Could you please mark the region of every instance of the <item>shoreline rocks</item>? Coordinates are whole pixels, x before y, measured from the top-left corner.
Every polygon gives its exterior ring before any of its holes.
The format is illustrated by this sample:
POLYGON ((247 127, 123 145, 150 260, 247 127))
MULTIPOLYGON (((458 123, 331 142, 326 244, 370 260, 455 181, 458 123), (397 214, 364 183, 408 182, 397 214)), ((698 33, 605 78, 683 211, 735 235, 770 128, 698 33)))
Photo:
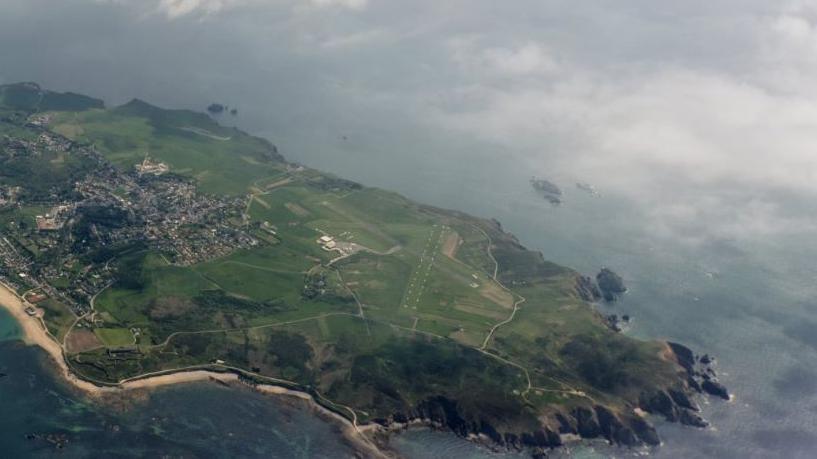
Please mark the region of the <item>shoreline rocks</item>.
POLYGON ((610 302, 617 301, 620 296, 627 291, 622 278, 615 272, 608 268, 604 267, 596 276, 596 281, 605 301, 610 302))
POLYGON ((579 275, 576 279, 575 288, 577 293, 582 300, 592 303, 599 301, 602 297, 601 291, 593 279, 588 276, 579 275))
POLYGON ((652 447, 660 445, 661 440, 654 426, 644 417, 645 413, 662 416, 666 421, 704 429, 710 425, 700 414, 701 410, 695 398, 696 394, 707 394, 729 400, 728 390, 715 379, 715 371, 709 366, 714 360, 711 356, 698 357, 687 347, 677 343, 667 342, 670 354, 680 367, 679 372, 687 374, 687 380, 681 379, 676 385, 642 393, 630 408, 626 409, 595 404, 579 405, 568 411, 559 410, 539 418, 539 425, 516 428, 496 419, 486 418, 477 413, 470 412, 455 399, 439 396, 424 400, 407 410, 397 412, 387 418, 372 420, 380 429, 380 437, 387 448, 389 434, 405 430, 413 426, 421 426, 445 430, 494 450, 529 450, 534 457, 547 457, 548 451, 574 441, 603 439, 611 444, 630 448, 644 446, 652 447))
POLYGON ((583 300, 592 303, 599 302, 602 298, 607 302, 616 302, 627 290, 622 277, 607 267, 603 267, 595 277, 594 279, 588 276, 580 275, 576 277, 574 288, 579 297, 583 300))
POLYGON ((731 399, 728 389, 718 381, 717 375, 713 367, 715 359, 708 354, 698 357, 687 347, 677 343, 667 342, 678 362, 687 371, 687 384, 694 390, 699 393, 705 393, 726 400, 731 399))

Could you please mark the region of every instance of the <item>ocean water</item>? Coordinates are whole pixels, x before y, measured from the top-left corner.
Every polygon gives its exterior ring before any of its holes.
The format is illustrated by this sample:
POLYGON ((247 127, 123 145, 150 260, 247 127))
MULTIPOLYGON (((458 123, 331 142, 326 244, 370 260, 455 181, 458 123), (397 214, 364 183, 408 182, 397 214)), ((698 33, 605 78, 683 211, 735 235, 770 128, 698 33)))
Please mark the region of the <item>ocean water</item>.
MULTIPOLYGON (((497 218, 529 248, 543 251, 546 258, 590 274, 607 265, 621 274, 631 289, 619 304, 602 307, 611 313, 630 314, 634 320, 627 333, 645 339, 670 339, 715 356, 720 377, 735 395, 734 402, 704 401, 704 413, 713 428, 702 430, 658 422, 664 445, 652 451, 633 451, 596 445, 577 447, 557 453, 567 457, 626 457, 647 453, 656 458, 817 458, 817 248, 813 234, 773 235, 759 241, 727 236, 692 245, 668 236, 650 224, 650 212, 660 211, 661 202, 649 209, 600 188, 601 197, 591 197, 571 185, 586 178, 570 176, 570 170, 552 171, 550 158, 566 156, 543 135, 542 155, 530 158, 456 132, 441 132, 377 89, 403 71, 411 81, 397 87, 411 95, 414 84, 425 85, 447 77, 444 66, 434 68, 434 55, 415 61, 410 51, 387 43, 382 54, 312 54, 289 39, 289 29, 279 32, 271 15, 229 16, 223 22, 173 21, 154 16, 134 18, 116 2, 20 0, 0 15, 0 50, 7 64, 0 69, 0 82, 36 81, 56 90, 81 92, 105 98, 109 106, 138 97, 163 106, 202 109, 215 100, 239 108, 239 115, 224 120, 275 142, 287 158, 373 186, 388 188, 425 203, 497 218), (553 207, 533 193, 527 181, 534 174, 552 179, 565 189, 565 205, 553 207)), ((15 327, 0 310, 0 371, 10 375, 0 380, 0 456, 54 455, 53 446, 25 439, 26 433, 68 433, 71 441, 60 457, 101 451, 112 457, 146 455, 298 457, 348 455, 333 428, 306 412, 253 393, 204 384, 163 389, 125 412, 96 407, 66 389, 40 364, 41 353, 14 342, 15 327)), ((517 457, 496 455, 446 433, 418 430, 396 437, 393 445, 410 458, 517 457)), ((782 202, 788 215, 814 219, 814 203, 782 202)), ((706 233, 713 222, 701 220, 685 229, 687 237, 706 233)), ((316 28, 297 36, 306 40, 322 34, 320 24, 305 24, 316 28)), ((673 190, 666 190, 667 204, 673 200, 673 190)))
POLYGON ((244 388, 227 388, 213 383, 200 383, 161 388, 135 400, 129 396, 120 403, 101 406, 68 388, 50 372, 44 351, 24 345, 16 339, 18 330, 9 316, 0 310, 0 373, 6 374, 0 381, 0 457, 122 458, 153 457, 202 458, 227 457, 288 458, 354 458, 354 452, 342 439, 335 426, 319 419, 301 405, 277 400, 244 388), (66 440, 61 448, 56 443, 66 440))
MULTIPOLYGON (((622 274, 630 289, 619 304, 601 306, 605 311, 630 314, 634 320, 627 333, 645 339, 671 339, 715 356, 721 379, 736 396, 732 402, 702 399, 705 416, 713 425, 705 431, 656 421, 665 444, 654 450, 628 450, 600 445, 578 446, 557 453, 562 457, 623 457, 647 454, 660 458, 711 457, 725 458, 812 457, 817 453, 817 329, 814 322, 817 270, 813 262, 814 249, 803 241, 771 241, 745 248, 727 241, 695 249, 654 237, 641 228, 626 201, 612 196, 595 197, 568 189, 563 207, 549 205, 528 189, 526 170, 495 166, 490 177, 503 186, 485 187, 479 171, 457 167, 429 168, 418 163, 408 184, 405 180, 406 169, 394 177, 394 188, 420 201, 497 218, 527 246, 540 250, 550 259, 591 274, 605 264, 622 274)), ((24 439, 26 433, 66 433, 71 443, 60 455, 81 457, 91 451, 123 456, 166 453, 191 456, 304 457, 337 457, 351 454, 331 427, 305 411, 248 391, 226 389, 209 383, 163 389, 124 412, 96 407, 62 387, 41 364, 41 352, 16 344, 14 323, 0 314, 0 371, 10 375, 0 380, 0 398, 5 413, 0 419, 0 444, 16 454, 50 455, 55 449, 45 441, 24 439)), ((496 454, 446 433, 417 430, 395 437, 393 446, 409 458, 525 457, 516 453, 496 454)), ((393 177, 366 171, 359 162, 322 162, 323 168, 372 185, 388 186, 393 177)), ((290 158, 311 164, 315 159, 288 152, 290 158)))
MULTIPOLYGON (((631 315, 634 319, 627 333, 645 339, 667 339, 684 343, 700 353, 715 355, 720 378, 734 394, 734 400, 727 403, 717 400, 702 399, 704 416, 712 422, 712 428, 701 430, 656 421, 665 444, 658 449, 633 451, 599 446, 573 449, 565 454, 575 457, 650 455, 665 458, 708 457, 726 458, 817 457, 817 354, 817 328, 813 319, 817 304, 817 267, 814 263, 815 248, 806 238, 754 242, 727 240, 693 246, 655 236, 643 224, 645 218, 635 213, 627 200, 613 196, 593 197, 580 191, 567 189, 564 206, 554 208, 531 192, 527 183, 528 171, 497 163, 491 172, 502 171, 495 176, 502 186, 484 187, 478 171, 460 167, 447 169, 460 176, 440 180, 432 178, 437 172, 418 170, 413 179, 422 183, 458 183, 457 189, 401 189, 414 198, 441 206, 458 208, 486 217, 496 217, 528 247, 542 251, 548 259, 592 275, 602 266, 611 266, 623 276, 630 290, 619 304, 599 306, 605 312, 631 315)), ((417 457, 445 456, 451 445, 422 436, 406 441, 440 446, 440 450, 429 450, 417 457)))
MULTIPOLYGON (((659 458, 711 457, 716 458, 817 457, 817 276, 817 249, 808 236, 748 242, 728 239, 693 246, 654 234, 639 211, 625 198, 604 193, 598 198, 565 185, 565 204, 554 208, 529 189, 530 169, 500 156, 482 155, 474 161, 463 161, 461 156, 419 151, 409 158, 398 146, 394 152, 325 150, 292 137, 283 152, 288 158, 371 185, 392 189, 422 202, 498 219, 528 247, 542 251, 546 258, 592 275, 602 266, 610 266, 623 276, 630 290, 619 304, 601 306, 605 312, 632 315, 633 322, 627 333, 640 338, 674 340, 716 357, 720 378, 736 396, 732 402, 702 399, 704 415, 713 425, 705 431, 656 421, 664 444, 655 450, 628 450, 601 445, 579 446, 557 453, 564 457, 623 457, 647 454, 659 458)), ((231 391, 205 384, 162 390, 144 404, 136 405, 124 414, 93 407, 60 387, 39 364, 38 352, 6 340, 0 347, 0 370, 11 376, 0 380, 0 400, 5 408, 0 427, 0 443, 20 453, 50 454, 51 446, 23 438, 29 432, 71 431, 72 444, 62 454, 78 454, 101 448, 113 455, 148 454, 170 451, 193 455, 309 457, 348 455, 330 426, 304 412, 245 391, 231 391), (228 427, 250 443, 232 442, 223 434, 228 427), (244 413, 254 411, 261 414, 250 423, 244 413), (162 424, 153 420, 168 415, 173 422, 162 424), (109 425, 121 426, 116 434, 109 432, 109 425)), ((419 430, 396 437, 394 447, 411 458, 523 457, 517 454, 498 455, 449 434, 419 430)), ((7 319, 0 319, 0 336, 13 336, 13 327, 7 319)), ((561 177, 560 183, 571 183, 571 177, 561 177)))

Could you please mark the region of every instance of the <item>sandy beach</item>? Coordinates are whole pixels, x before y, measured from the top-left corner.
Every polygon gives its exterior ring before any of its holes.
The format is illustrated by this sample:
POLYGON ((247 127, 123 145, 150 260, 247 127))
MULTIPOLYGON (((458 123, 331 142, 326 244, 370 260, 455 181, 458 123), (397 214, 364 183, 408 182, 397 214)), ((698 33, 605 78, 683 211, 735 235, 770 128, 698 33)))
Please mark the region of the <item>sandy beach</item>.
MULTIPOLYGON (((61 375, 73 386, 90 396, 97 397, 107 394, 114 394, 132 390, 151 389, 170 385, 215 380, 225 383, 238 382, 238 374, 214 372, 205 370, 191 370, 153 376, 127 381, 115 386, 101 386, 79 378, 71 372, 65 361, 62 346, 48 333, 39 317, 31 317, 24 311, 28 305, 14 291, 4 284, 0 282, 0 307, 8 311, 20 326, 22 333, 22 340, 29 345, 38 346, 44 350, 56 364, 61 375)), ((365 436, 364 432, 370 430, 369 426, 358 426, 342 416, 325 408, 319 404, 307 393, 272 385, 257 385, 254 389, 265 394, 295 397, 306 402, 322 415, 340 423, 344 434, 367 457, 390 457, 380 450, 365 436)))
POLYGON ((161 375, 125 382, 117 386, 103 386, 94 384, 76 377, 70 370, 64 359, 62 346, 53 339, 46 330, 38 317, 29 316, 25 311, 27 305, 13 290, 0 282, 0 306, 10 313, 20 326, 23 340, 26 344, 38 346, 47 352, 57 365, 63 377, 74 386, 90 395, 98 395, 106 393, 114 393, 124 390, 130 390, 152 388, 174 384, 213 380, 213 379, 225 382, 237 381, 239 376, 229 373, 220 373, 198 370, 161 375))
POLYGON ((62 376, 74 386, 90 395, 99 395, 116 389, 103 387, 80 379, 71 373, 64 359, 62 347, 48 334, 39 318, 30 316, 25 311, 26 305, 20 297, 11 289, 4 284, 0 283, 0 305, 17 321, 22 331, 22 339, 26 344, 38 346, 47 352, 57 365, 62 376))
POLYGON ((343 435, 353 443, 358 451, 365 454, 366 457, 379 458, 386 458, 397 457, 393 454, 387 453, 375 445, 366 434, 370 432, 376 432, 380 427, 374 424, 370 424, 359 426, 340 415, 324 407, 315 401, 310 394, 273 385, 259 385, 254 388, 261 393, 294 397, 302 400, 306 402, 323 417, 326 417, 341 424, 343 435))

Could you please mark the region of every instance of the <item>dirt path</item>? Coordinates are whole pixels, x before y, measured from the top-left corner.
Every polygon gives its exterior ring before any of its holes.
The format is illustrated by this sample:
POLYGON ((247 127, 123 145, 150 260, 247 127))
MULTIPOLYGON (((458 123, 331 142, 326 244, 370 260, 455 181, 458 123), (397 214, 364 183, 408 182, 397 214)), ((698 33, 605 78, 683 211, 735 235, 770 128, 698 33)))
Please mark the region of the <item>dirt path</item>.
POLYGON ((279 322, 247 327, 227 328, 187 331, 179 331, 171 334, 162 342, 146 348, 150 350, 166 346, 173 338, 183 335, 206 334, 232 332, 248 331, 275 327, 300 323, 332 316, 339 316, 362 317, 358 314, 354 314, 346 312, 332 312, 289 321, 279 322))
POLYGON ((461 240, 460 236, 457 232, 452 230, 452 232, 448 234, 442 246, 442 253, 449 258, 456 261, 456 253, 459 247, 461 240))
POLYGON ((518 296, 520 299, 514 302, 512 312, 508 318, 494 325, 490 330, 488 334, 485 338, 482 345, 479 350, 484 351, 487 347, 490 340, 496 331, 499 328, 513 321, 517 312, 519 309, 521 304, 525 302, 527 299, 520 295, 515 293, 506 287, 497 279, 498 271, 498 263, 494 257, 491 249, 493 244, 490 235, 481 228, 474 225, 475 228, 482 232, 488 241, 487 252, 488 256, 492 259, 495 265, 494 272, 492 278, 501 288, 512 295, 518 296))
POLYGON ((230 260, 224 262, 224 264, 232 264, 251 268, 268 272, 287 274, 305 274, 307 271, 301 271, 285 270, 266 267, 258 265, 255 265, 248 263, 230 260))
POLYGON ((501 322, 494 325, 490 330, 487 336, 486 336, 480 349, 483 350, 487 348, 489 342, 496 330, 502 326, 507 324, 513 321, 518 310, 521 304, 527 300, 525 298, 520 296, 521 298, 514 303, 513 309, 509 317, 501 322))
POLYGON ((497 280, 498 272, 498 268, 499 266, 497 261, 493 255, 491 248, 492 246, 492 240, 488 233, 481 228, 475 225, 471 225, 478 230, 484 235, 488 242, 488 245, 486 249, 487 254, 494 264, 494 270, 492 276, 493 280, 497 280))

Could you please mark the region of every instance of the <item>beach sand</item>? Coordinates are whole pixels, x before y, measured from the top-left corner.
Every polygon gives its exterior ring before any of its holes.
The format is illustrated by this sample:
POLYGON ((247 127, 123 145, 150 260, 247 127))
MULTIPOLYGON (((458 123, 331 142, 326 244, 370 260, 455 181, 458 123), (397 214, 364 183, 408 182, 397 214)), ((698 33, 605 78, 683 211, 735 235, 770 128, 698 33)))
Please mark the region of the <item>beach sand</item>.
POLYGON ((40 318, 30 316, 24 311, 27 306, 15 292, 4 284, 0 283, 0 305, 17 321, 22 331, 22 339, 26 344, 38 346, 44 350, 58 366, 60 374, 75 387, 91 395, 98 395, 115 390, 114 388, 102 387, 80 379, 71 373, 64 359, 62 347, 49 335, 40 318))
MULTIPOLYGON (((102 386, 79 378, 71 372, 65 360, 62 346, 49 334, 40 318, 30 316, 24 311, 29 304, 24 302, 11 288, 0 282, 0 306, 9 312, 18 323, 22 331, 22 339, 26 344, 38 346, 44 350, 57 365, 60 375, 73 386, 90 396, 97 397, 142 389, 151 389, 168 385, 216 380, 225 383, 238 382, 239 376, 233 373, 222 373, 203 370, 182 371, 130 380, 114 386, 102 386)), ((306 402, 320 414, 340 424, 344 435, 364 457, 394 457, 376 447, 365 434, 373 426, 358 426, 342 416, 327 409, 319 404, 307 393, 272 385, 259 385, 254 387, 259 392, 276 396, 295 397, 306 402)))

